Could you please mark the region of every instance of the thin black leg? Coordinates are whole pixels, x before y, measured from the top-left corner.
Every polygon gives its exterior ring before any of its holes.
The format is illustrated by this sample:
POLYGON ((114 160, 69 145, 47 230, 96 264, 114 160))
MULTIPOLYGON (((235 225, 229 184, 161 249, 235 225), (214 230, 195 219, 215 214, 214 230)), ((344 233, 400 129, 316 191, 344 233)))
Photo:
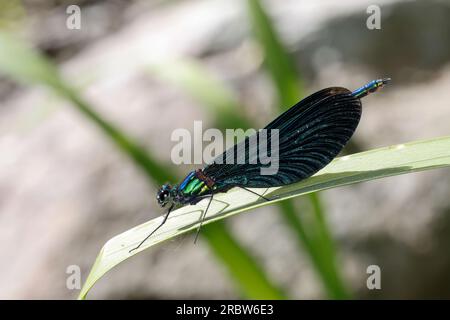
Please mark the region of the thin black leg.
POLYGON ((205 210, 202 214, 200 218, 200 224, 197 230, 197 232, 194 240, 194 244, 195 244, 198 238, 201 227, 207 212, 209 208, 213 198, 213 194, 211 194, 211 196, 207 206, 205 210))
POLYGON ((140 242, 138 246, 130 250, 129 253, 130 253, 135 250, 136 250, 149 238, 161 227, 165 224, 168 218, 168 217, 174 206, 175 205, 171 205, 171 206, 168 210, 168 211, 164 217, 164 218, 160 225, 155 228, 147 237, 140 242))
POLYGON ((238 186, 238 187, 243 189, 254 194, 267 201, 269 201, 271 200, 267 198, 247 188, 242 186, 238 186))

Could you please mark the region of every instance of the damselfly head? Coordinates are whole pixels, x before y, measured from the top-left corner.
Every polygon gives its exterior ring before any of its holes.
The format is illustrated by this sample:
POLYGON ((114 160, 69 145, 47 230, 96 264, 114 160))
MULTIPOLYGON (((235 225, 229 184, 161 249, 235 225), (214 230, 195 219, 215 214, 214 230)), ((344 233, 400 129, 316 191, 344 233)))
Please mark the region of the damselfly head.
POLYGON ((171 202, 172 198, 172 186, 169 184, 165 184, 161 186, 161 187, 158 191, 156 197, 157 200, 159 205, 162 207, 164 207, 167 203, 171 202))

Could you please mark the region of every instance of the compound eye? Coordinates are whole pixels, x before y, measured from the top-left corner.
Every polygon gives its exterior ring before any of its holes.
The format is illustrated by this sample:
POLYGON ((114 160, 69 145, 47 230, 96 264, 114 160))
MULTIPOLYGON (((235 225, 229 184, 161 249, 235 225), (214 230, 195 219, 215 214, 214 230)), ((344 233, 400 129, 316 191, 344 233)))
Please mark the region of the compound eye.
POLYGON ((165 199, 167 195, 165 192, 160 190, 157 194, 157 196, 156 197, 159 202, 163 202, 165 199))
POLYGON ((157 195, 157 200, 162 203, 164 203, 167 198, 169 197, 170 193, 168 190, 160 190, 158 194, 157 195))
POLYGON ((166 198, 164 199, 169 198, 170 194, 170 192, 169 191, 165 191, 164 194, 164 198, 166 198))

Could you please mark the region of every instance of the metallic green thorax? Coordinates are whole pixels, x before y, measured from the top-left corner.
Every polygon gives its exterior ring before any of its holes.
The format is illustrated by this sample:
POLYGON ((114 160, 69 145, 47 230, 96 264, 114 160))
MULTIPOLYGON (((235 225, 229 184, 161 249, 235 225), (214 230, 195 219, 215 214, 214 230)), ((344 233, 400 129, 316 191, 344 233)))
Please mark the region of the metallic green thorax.
POLYGON ((203 195, 209 193, 207 192, 212 190, 207 186, 205 182, 200 179, 196 176, 195 172, 191 172, 183 181, 180 185, 178 190, 184 195, 190 197, 194 197, 203 195))
POLYGON ((202 193, 202 189, 207 189, 207 188, 204 182, 197 178, 193 178, 186 186, 182 192, 188 195, 199 195, 202 193))

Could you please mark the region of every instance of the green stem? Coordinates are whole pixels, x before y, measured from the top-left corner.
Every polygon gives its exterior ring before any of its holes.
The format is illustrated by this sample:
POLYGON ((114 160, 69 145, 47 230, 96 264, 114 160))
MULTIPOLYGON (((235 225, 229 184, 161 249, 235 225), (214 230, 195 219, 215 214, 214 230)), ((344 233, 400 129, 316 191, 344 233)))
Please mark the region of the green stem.
POLYGON ((227 232, 225 224, 216 222, 205 227, 202 233, 209 243, 214 253, 223 263, 227 268, 229 272, 237 282, 244 296, 251 299, 286 299, 284 293, 273 285, 262 269, 240 244, 227 232))
MULTIPOLYGON (((311 214, 304 211, 300 217, 296 213, 295 203, 291 200, 281 202, 281 211, 284 218, 295 234, 300 246, 304 248, 309 256, 330 298, 340 299, 349 298, 349 294, 346 289, 340 275, 336 261, 335 247, 328 227, 326 223, 320 199, 317 193, 309 195, 312 211, 312 219, 304 219, 305 215, 311 214)), ((303 96, 303 86, 297 74, 295 66, 290 57, 259 0, 248 0, 248 10, 255 35, 263 49, 265 56, 265 63, 277 90, 280 103, 280 111, 284 111, 298 101, 299 97, 303 96)))
POLYGON ((170 181, 175 181, 175 176, 169 175, 170 170, 168 166, 158 163, 158 161, 154 159, 140 146, 129 137, 97 113, 77 94, 73 90, 65 88, 66 97, 73 103, 75 107, 102 130, 106 136, 110 138, 121 151, 132 159, 136 165, 140 167, 152 183, 154 182, 160 184, 170 181))

